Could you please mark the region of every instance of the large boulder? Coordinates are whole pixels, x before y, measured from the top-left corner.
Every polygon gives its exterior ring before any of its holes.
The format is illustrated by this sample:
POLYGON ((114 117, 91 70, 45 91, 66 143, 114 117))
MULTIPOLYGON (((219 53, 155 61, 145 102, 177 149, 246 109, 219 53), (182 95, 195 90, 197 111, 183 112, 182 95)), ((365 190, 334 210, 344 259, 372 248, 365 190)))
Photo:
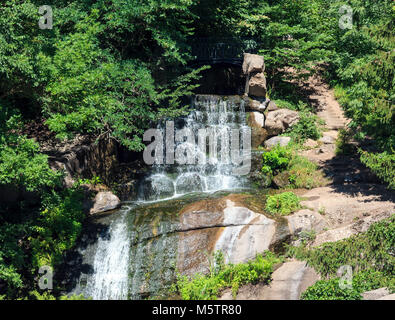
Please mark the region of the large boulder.
POLYGON ((276 146, 277 145, 279 145, 283 147, 288 145, 290 143, 291 139, 290 137, 284 136, 275 136, 277 137, 273 137, 265 141, 264 146, 265 144, 265 147, 270 149, 276 146))
POLYGON ((96 196, 93 201, 93 206, 90 210, 90 214, 92 215, 102 213, 116 209, 120 207, 121 203, 120 199, 110 191, 102 191, 104 192, 99 192, 96 196))
POLYGON ((242 67, 244 75, 245 74, 249 74, 257 72, 263 72, 265 69, 264 60, 263 56, 258 55, 254 54, 245 53, 244 56, 243 67, 242 67))
POLYGON ((265 126, 267 130, 269 135, 272 136, 278 135, 282 133, 287 129, 295 124, 299 121, 299 116, 298 112, 292 110, 286 109, 278 109, 280 110, 273 111, 268 113, 265 126))
POLYGON ((262 113, 258 112, 252 112, 250 113, 251 121, 255 124, 253 124, 254 126, 263 128, 264 126, 264 120, 265 122, 264 115, 262 113))
POLYGON ((266 85, 266 79, 263 72, 254 75, 249 79, 248 88, 248 93, 250 96, 261 97, 266 97, 267 88, 266 85))

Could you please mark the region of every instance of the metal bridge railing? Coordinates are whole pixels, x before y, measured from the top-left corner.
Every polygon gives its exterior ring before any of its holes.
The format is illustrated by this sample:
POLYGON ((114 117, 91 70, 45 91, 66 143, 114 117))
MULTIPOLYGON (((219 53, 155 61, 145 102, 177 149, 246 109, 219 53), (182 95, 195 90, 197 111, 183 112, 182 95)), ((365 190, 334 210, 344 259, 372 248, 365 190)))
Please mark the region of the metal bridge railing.
POLYGON ((241 64, 243 59, 243 55, 245 52, 252 53, 257 53, 259 47, 259 43, 252 39, 240 39, 222 38, 218 39, 208 38, 195 38, 191 44, 192 50, 192 54, 195 58, 195 62, 212 64, 215 63, 232 63, 241 64))

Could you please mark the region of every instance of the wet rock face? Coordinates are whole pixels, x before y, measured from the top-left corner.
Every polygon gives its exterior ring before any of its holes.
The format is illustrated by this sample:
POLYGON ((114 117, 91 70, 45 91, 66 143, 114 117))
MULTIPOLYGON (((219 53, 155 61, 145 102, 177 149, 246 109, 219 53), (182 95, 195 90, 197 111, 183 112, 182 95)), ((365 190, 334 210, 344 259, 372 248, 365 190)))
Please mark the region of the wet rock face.
POLYGON ((145 179, 141 184, 140 194, 140 198, 147 201, 151 201, 156 199, 160 199, 169 198, 173 196, 175 192, 175 186, 172 180, 168 176, 161 174, 153 175, 145 179))
POLYGON ((176 270, 185 275, 192 275, 199 272, 206 273, 210 271, 210 260, 215 251, 223 251, 226 263, 240 263, 253 259, 257 254, 267 250, 284 237, 283 230, 279 231, 278 222, 252 210, 244 204, 245 195, 231 195, 217 199, 207 199, 184 204, 174 200, 141 208, 134 212, 129 223, 132 242, 131 248, 130 275, 130 296, 135 299, 155 295, 164 290, 174 282, 176 270))
POLYGON ((206 272, 209 270, 208 257, 216 251, 223 251, 226 263, 238 263, 245 262, 255 257, 257 253, 268 250, 275 232, 275 222, 267 218, 263 215, 256 213, 244 207, 239 206, 230 199, 225 198, 218 203, 214 213, 207 209, 207 203, 202 203, 200 208, 191 208, 181 215, 181 228, 187 231, 179 238, 179 255, 177 263, 179 270, 185 274, 193 274, 197 272, 206 272))

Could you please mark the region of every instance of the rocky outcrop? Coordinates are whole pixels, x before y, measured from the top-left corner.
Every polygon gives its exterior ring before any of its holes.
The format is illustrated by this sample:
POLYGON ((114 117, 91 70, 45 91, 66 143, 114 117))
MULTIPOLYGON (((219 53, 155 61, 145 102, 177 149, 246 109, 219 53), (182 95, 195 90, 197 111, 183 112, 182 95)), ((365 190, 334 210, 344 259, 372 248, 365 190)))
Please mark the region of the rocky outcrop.
POLYGON ((75 178, 82 177, 89 177, 98 176, 106 183, 111 182, 111 177, 119 164, 119 147, 115 140, 111 139, 102 139, 98 141, 94 141, 91 136, 81 135, 77 135, 73 140, 62 142, 55 140, 48 141, 41 144, 41 151, 48 155, 49 163, 54 170, 63 170, 65 173, 65 184, 68 188, 75 182, 75 178))
POLYGON ((323 231, 328 225, 325 219, 320 214, 308 209, 303 209, 292 215, 286 217, 288 223, 289 229, 292 235, 297 235, 303 232, 307 232, 314 231, 318 233, 323 231))
POLYGON ((274 101, 269 100, 268 104, 267 105, 267 111, 269 112, 279 110, 279 108, 277 106, 274 101))
POLYGON ((244 59, 242 67, 244 75, 260 72, 264 72, 265 68, 264 60, 263 56, 258 55, 254 54, 246 53, 244 55, 244 59))
POLYGON ((269 139, 264 142, 266 148, 270 149, 276 146, 277 145, 279 145, 283 147, 288 145, 290 143, 291 139, 290 137, 284 136, 277 136, 269 139))
POLYGON ((245 94, 254 97, 261 97, 265 98, 267 89, 266 86, 266 79, 264 73, 265 67, 264 60, 263 56, 258 55, 254 54, 245 53, 244 55, 243 68, 243 72, 247 79, 246 82, 246 87, 245 94))
POLYGON ((273 111, 268 113, 266 121, 266 128, 270 136, 278 135, 282 133, 287 129, 295 124, 299 121, 299 116, 298 112, 292 110, 286 109, 278 109, 280 110, 273 111))
POLYGON ((185 204, 185 200, 175 200, 152 204, 141 207, 129 215, 129 226, 132 240, 131 251, 132 256, 141 257, 133 261, 131 268, 134 287, 138 291, 134 298, 151 294, 150 290, 156 287, 164 287, 171 284, 176 269, 185 275, 192 275, 198 272, 209 273, 214 252, 222 250, 226 262, 235 263, 245 262, 254 258, 257 254, 269 249, 278 248, 282 242, 288 241, 290 234, 286 223, 277 221, 257 212, 258 206, 249 202, 255 199, 251 196, 236 194, 226 196, 215 199, 207 199, 206 195, 202 200, 194 201, 185 204), (144 275, 150 274, 149 279, 144 275))
POLYGON ((266 85, 266 79, 264 75, 264 73, 258 73, 250 77, 248 84, 249 89, 248 92, 249 95, 255 97, 266 97, 267 88, 266 85))
POLYGON ((383 212, 383 213, 361 219, 356 222, 337 228, 326 231, 322 233, 318 234, 312 246, 318 246, 324 243, 329 242, 334 242, 348 238, 356 234, 362 233, 368 231, 369 227, 373 224, 377 222, 390 217, 392 212, 383 212))
POLYGON ((104 191, 97 193, 97 194, 94 199, 92 204, 92 208, 89 210, 90 215, 94 215, 110 211, 118 208, 121 206, 121 202, 119 198, 111 192, 109 191, 104 191))
POLYGON ((259 112, 263 114, 266 109, 268 104, 270 100, 267 99, 255 100, 248 97, 246 103, 247 101, 246 107, 247 111, 254 111, 259 112))
MULTIPOLYGON (((253 128, 252 137, 252 144, 253 148, 260 146, 268 137, 277 136, 293 125, 299 120, 299 114, 295 111, 284 109, 279 109, 274 102, 265 97, 267 92, 266 79, 264 73, 265 67, 264 60, 262 56, 244 53, 243 72, 246 77, 246 81, 245 98, 247 109, 252 111, 250 118, 252 119, 249 124, 253 128)), ((288 144, 287 138, 280 138, 267 143, 270 148, 278 142, 285 145, 288 144)))
POLYGON ((368 291, 363 293, 362 296, 363 300, 378 300, 387 296, 390 295, 390 290, 389 292, 388 288, 379 288, 379 289, 368 291))

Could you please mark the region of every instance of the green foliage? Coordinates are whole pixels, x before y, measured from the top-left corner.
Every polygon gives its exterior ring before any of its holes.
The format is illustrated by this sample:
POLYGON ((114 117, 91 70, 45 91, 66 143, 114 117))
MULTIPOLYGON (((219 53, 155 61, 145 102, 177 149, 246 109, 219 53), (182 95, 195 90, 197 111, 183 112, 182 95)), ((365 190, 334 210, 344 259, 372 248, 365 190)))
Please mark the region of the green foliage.
POLYGON ((27 290, 35 287, 34 276, 42 265, 55 266, 61 262, 64 252, 73 246, 81 231, 81 224, 85 217, 82 210, 83 192, 77 187, 61 191, 61 183, 62 173, 53 171, 49 166, 47 156, 40 153, 38 144, 32 140, 20 134, 21 118, 17 111, 0 106, 1 111, 0 126, 0 186, 11 192, 19 193, 18 201, 0 202, 0 283, 2 283, 2 293, 6 293, 6 298, 15 298, 27 294, 27 290), (31 195, 32 201, 27 197, 26 190, 31 195))
POLYGON ((306 188, 310 189, 316 187, 324 185, 326 181, 320 171, 318 171, 317 165, 310 161, 306 158, 298 155, 296 152, 296 146, 292 146, 282 147, 278 145, 271 150, 263 154, 263 164, 261 172, 266 176, 272 178, 272 177, 281 173, 288 173, 289 187, 294 188, 306 188))
POLYGON ((76 294, 69 296, 65 295, 58 297, 57 297, 52 294, 48 292, 40 293, 39 291, 35 290, 29 293, 29 294, 32 300, 93 300, 90 298, 86 298, 82 295, 84 294, 76 295, 76 294))
POLYGON ((222 252, 215 252, 215 264, 211 266, 211 270, 209 275, 197 274, 191 278, 179 275, 176 285, 173 287, 173 291, 180 294, 182 300, 216 300, 223 290, 228 287, 232 288, 232 293, 235 298, 240 286, 249 283, 257 283, 258 281, 269 282, 273 269, 273 265, 282 261, 270 252, 266 252, 262 255, 259 255, 253 260, 243 264, 229 265, 224 264, 224 258, 222 252))
POLYGON ((290 162, 293 156, 291 149, 287 147, 283 147, 276 145, 272 150, 264 153, 263 156, 263 165, 261 171, 265 174, 274 175, 287 169, 290 162))
POLYGON ((299 259, 304 260, 325 278, 330 280, 324 280, 311 287, 304 296, 307 299, 339 299, 354 298, 362 292, 377 289, 381 287, 388 287, 391 291, 395 291, 394 272, 395 259, 393 255, 393 251, 395 246, 395 214, 389 218, 371 225, 367 232, 355 235, 347 239, 331 243, 325 243, 317 248, 309 249, 305 246, 289 248, 288 254, 299 259), (336 275, 340 267, 348 264, 353 270, 353 291, 343 291, 337 286, 338 282, 336 275))
POLYGON ((324 177, 322 172, 318 170, 317 165, 306 158, 295 154, 290 163, 288 168, 289 176, 290 186, 294 188, 305 188, 310 189, 321 186, 325 185, 327 181, 324 177))
POLYGON ((284 193, 273 195, 268 197, 266 202, 266 206, 265 208, 269 213, 274 214, 279 214, 284 216, 296 211, 301 208, 300 202, 300 198, 292 192, 284 192, 284 193))
POLYGON ((376 175, 384 181, 388 183, 389 188, 395 189, 395 154, 387 152, 379 153, 370 153, 360 150, 361 158, 361 162, 371 169, 376 175))
POLYGON ((49 168, 47 156, 40 153, 38 144, 22 135, 18 134, 18 130, 20 127, 20 116, 9 108, 0 105, 0 112, 2 116, 0 119, 0 185, 15 185, 27 191, 36 192, 41 191, 45 188, 52 188, 59 185, 62 174, 59 172, 56 173, 49 168))
POLYGON ((362 298, 359 292, 353 289, 344 288, 346 289, 341 289, 340 285, 340 281, 339 277, 334 279, 326 280, 321 280, 319 281, 302 293, 301 299, 304 300, 361 300, 362 298))
POLYGON ((355 148, 350 142, 352 135, 351 131, 345 129, 341 129, 339 132, 338 137, 336 141, 336 149, 335 151, 337 155, 349 155, 354 153, 355 152, 355 148))
POLYGON ((54 193, 46 195, 43 201, 43 208, 38 219, 38 225, 33 227, 34 235, 28 238, 31 244, 32 252, 32 258, 33 267, 38 268, 45 265, 54 266, 62 262, 63 253, 71 248, 75 245, 76 241, 82 230, 82 223, 85 217, 82 208, 82 203, 84 196, 80 189, 75 188, 65 190, 61 193, 54 193))
POLYGON ((300 118, 298 122, 287 130, 286 135, 291 137, 299 143, 301 143, 308 139, 318 140, 322 135, 322 131, 320 127, 320 123, 319 119, 316 115, 309 111, 304 107, 299 113, 300 118))

